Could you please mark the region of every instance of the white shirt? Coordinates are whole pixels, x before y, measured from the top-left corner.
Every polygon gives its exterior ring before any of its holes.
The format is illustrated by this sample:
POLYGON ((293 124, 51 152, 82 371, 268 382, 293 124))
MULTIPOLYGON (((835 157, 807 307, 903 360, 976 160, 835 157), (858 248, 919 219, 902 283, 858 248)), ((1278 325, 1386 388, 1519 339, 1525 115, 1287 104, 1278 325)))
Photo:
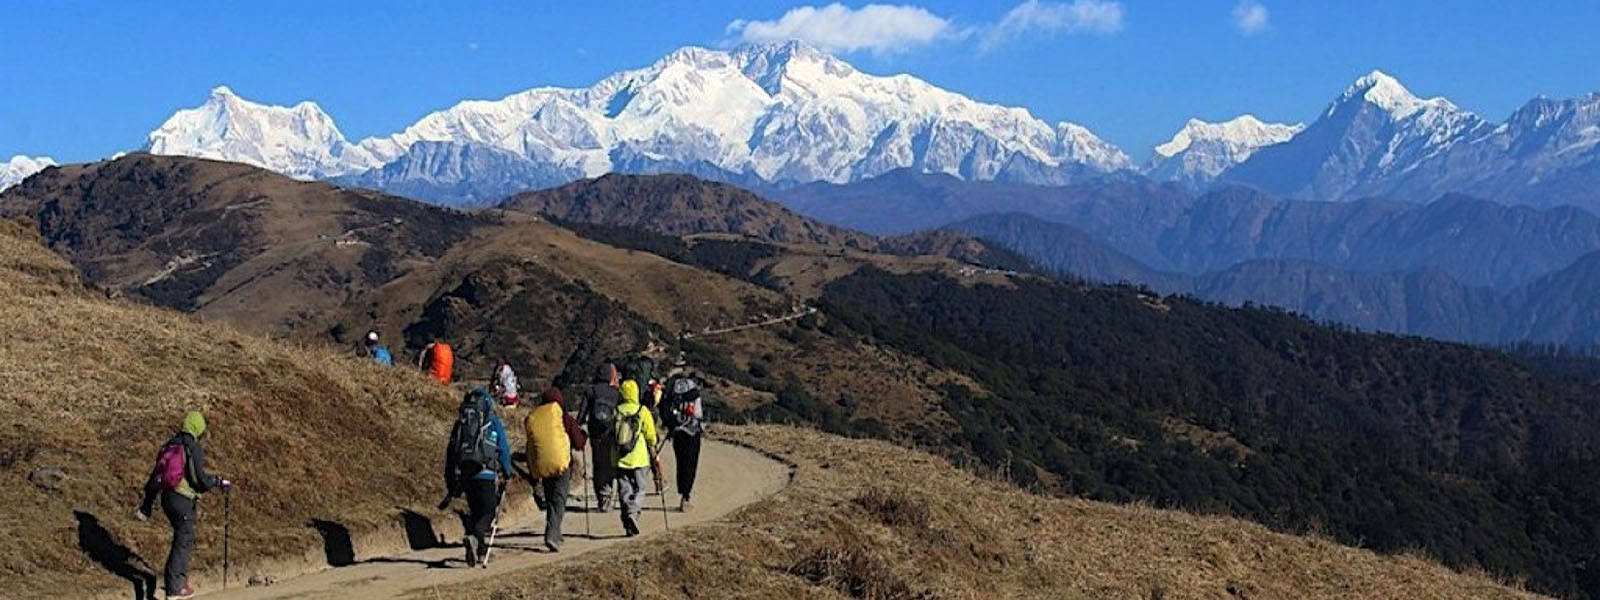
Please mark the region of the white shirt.
POLYGON ((518 396, 518 384, 515 374, 509 365, 502 365, 497 370, 497 374, 502 392, 506 397, 514 397, 518 396))

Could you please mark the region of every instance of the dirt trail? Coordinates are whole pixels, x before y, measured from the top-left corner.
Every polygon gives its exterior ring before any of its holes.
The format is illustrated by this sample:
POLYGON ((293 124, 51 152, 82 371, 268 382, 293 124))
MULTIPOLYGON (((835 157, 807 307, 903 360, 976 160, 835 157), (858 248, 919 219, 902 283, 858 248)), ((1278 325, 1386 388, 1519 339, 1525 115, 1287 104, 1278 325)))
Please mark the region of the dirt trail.
MULTIPOLYGON (((643 551, 671 536, 674 530, 718 518, 779 491, 789 482, 788 467, 746 448, 708 440, 703 447, 692 512, 677 512, 677 497, 672 481, 675 470, 673 452, 665 451, 670 531, 663 532, 661 496, 645 496, 645 511, 639 522, 645 534, 633 539, 624 538, 617 511, 590 514, 593 537, 586 535, 582 500, 572 497, 564 523, 565 544, 558 554, 547 553, 543 547, 543 515, 513 520, 503 519, 489 569, 466 567, 462 547, 456 542, 443 547, 384 557, 356 556, 356 564, 324 570, 259 587, 247 587, 236 581, 237 588, 201 594, 201 598, 239 600, 377 599, 398 597, 428 587, 502 575, 521 568, 568 559, 588 551, 616 544, 634 544, 643 551)), ((506 507, 526 514, 529 507, 506 507)), ((531 503, 524 495, 519 502, 531 503)))
POLYGON ((815 307, 806 307, 805 309, 791 314, 758 322, 717 329, 706 330, 698 333, 689 332, 682 335, 685 339, 711 336, 770 326, 796 320, 818 312, 815 307))

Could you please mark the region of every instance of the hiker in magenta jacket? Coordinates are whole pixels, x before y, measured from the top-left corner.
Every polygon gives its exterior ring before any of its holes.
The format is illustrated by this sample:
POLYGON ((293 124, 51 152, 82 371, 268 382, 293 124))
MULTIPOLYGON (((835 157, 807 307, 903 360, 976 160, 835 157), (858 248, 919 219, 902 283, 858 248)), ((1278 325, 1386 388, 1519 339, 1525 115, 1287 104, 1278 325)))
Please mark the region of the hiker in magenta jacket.
POLYGON ((186 414, 179 430, 162 448, 163 455, 171 445, 181 447, 183 454, 183 475, 175 486, 169 487, 162 481, 160 461, 145 485, 143 499, 136 515, 141 520, 148 520, 158 495, 164 513, 174 532, 164 571, 164 586, 169 599, 191 598, 195 593, 188 574, 196 539, 197 502, 200 495, 213 489, 219 489, 226 493, 233 487, 230 481, 206 472, 204 455, 200 442, 206 431, 206 422, 201 412, 192 411, 186 414))

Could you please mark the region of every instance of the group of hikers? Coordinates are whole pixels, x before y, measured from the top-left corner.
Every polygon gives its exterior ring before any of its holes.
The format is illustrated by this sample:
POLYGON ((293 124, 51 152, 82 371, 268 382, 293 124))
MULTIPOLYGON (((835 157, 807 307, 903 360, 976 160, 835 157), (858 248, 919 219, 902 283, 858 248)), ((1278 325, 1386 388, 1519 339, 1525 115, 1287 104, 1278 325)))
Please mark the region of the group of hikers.
MULTIPOLYGON (((597 366, 589 383, 544 389, 522 422, 526 443, 526 471, 517 472, 501 412, 512 415, 521 404, 517 376, 507 360, 498 359, 490 384, 469 389, 461 402, 447 443, 444 470, 445 496, 438 508, 444 511, 457 498, 466 497, 465 559, 469 566, 486 566, 507 488, 520 475, 530 485, 534 502, 544 515, 544 546, 548 552, 559 552, 563 544, 562 525, 574 487, 582 486, 586 514, 592 497, 595 511, 606 513, 616 499, 625 536, 639 536, 647 478, 652 481, 665 509, 666 486, 661 456, 669 439, 674 451, 679 512, 691 510, 705 420, 701 380, 691 375, 675 374, 662 381, 655 377, 653 360, 640 356, 619 365, 608 360, 597 366)), ((202 444, 207 425, 201 412, 187 412, 176 434, 160 448, 136 516, 147 521, 157 501, 172 528, 172 542, 164 569, 164 586, 168 599, 190 598, 196 593, 187 575, 195 544, 196 508, 200 495, 213 490, 230 493, 234 483, 206 472, 202 444)), ((451 384, 455 359, 449 344, 436 339, 419 352, 418 367, 440 384, 451 384)), ((364 338, 360 353, 382 365, 393 366, 393 357, 374 331, 364 338)))

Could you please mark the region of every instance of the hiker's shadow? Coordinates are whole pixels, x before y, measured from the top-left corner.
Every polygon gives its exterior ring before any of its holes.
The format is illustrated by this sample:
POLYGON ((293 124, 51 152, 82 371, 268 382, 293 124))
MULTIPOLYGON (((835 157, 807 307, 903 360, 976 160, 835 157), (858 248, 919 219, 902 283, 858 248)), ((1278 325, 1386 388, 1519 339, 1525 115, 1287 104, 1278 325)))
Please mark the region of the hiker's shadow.
POLYGON ((415 551, 426 550, 445 546, 443 539, 435 530, 430 518, 409 508, 402 508, 400 513, 409 549, 415 551))
POLYGON ((355 554, 349 530, 346 526, 336 522, 313 518, 307 522, 307 526, 316 530, 323 539, 326 562, 330 567, 344 567, 355 563, 355 554))
POLYGON ((73 511, 77 522, 77 536, 79 548, 92 560, 111 573, 132 583, 135 600, 154 600, 156 596, 156 575, 147 561, 127 547, 115 541, 111 533, 101 525, 97 517, 87 512, 73 511))

